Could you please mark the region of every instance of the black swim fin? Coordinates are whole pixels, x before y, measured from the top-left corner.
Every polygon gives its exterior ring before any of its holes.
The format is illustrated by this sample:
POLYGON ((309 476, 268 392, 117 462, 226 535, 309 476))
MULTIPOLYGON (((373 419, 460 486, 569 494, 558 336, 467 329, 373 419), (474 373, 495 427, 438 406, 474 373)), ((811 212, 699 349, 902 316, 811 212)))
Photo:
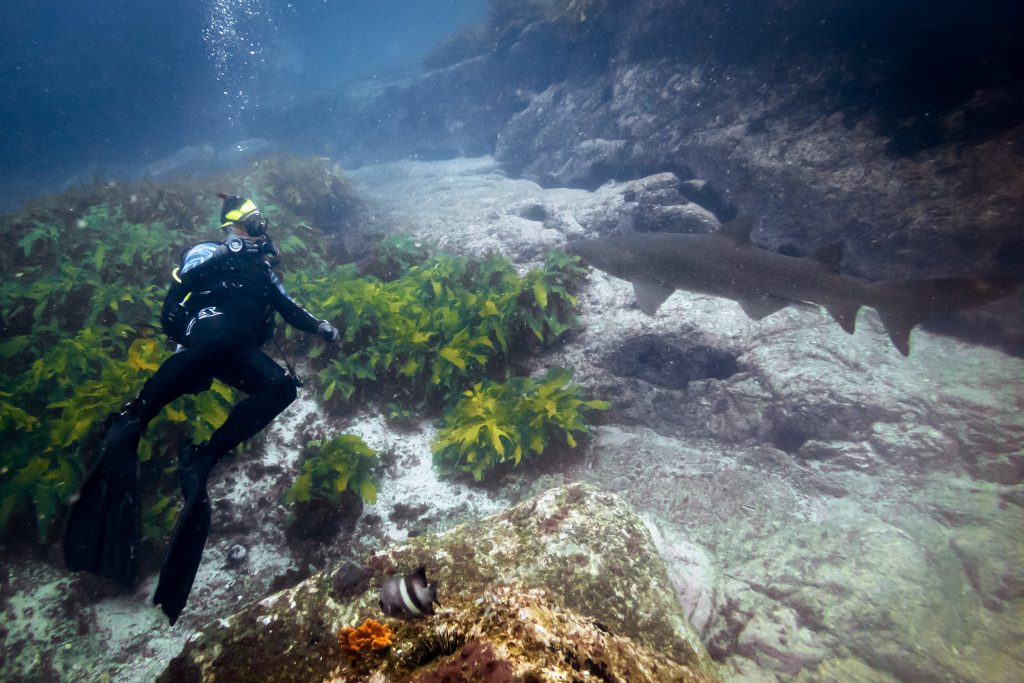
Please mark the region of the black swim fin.
POLYGON ((89 571, 111 579, 128 588, 133 588, 137 583, 139 574, 141 535, 141 514, 139 494, 139 471, 137 449, 143 426, 138 418, 126 411, 110 417, 99 447, 99 455, 80 490, 71 503, 63 536, 65 563, 70 571, 89 571))
POLYGON ((162 564, 159 580, 153 600, 154 605, 160 605, 171 625, 175 624, 186 603, 195 579, 209 532, 211 519, 211 506, 207 491, 207 481, 210 470, 219 458, 203 452, 201 448, 186 444, 179 454, 179 473, 185 504, 179 516, 162 564))

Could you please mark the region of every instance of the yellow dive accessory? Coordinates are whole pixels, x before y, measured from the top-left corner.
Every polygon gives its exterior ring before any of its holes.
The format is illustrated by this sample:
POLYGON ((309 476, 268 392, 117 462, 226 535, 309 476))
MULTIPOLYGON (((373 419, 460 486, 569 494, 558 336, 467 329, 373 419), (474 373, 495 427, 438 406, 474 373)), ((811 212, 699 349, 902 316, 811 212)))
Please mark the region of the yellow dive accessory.
POLYGON ((249 199, 245 199, 241 205, 224 212, 222 215, 222 228, 226 228, 235 223, 245 223, 252 213, 260 214, 258 208, 253 201, 249 199))

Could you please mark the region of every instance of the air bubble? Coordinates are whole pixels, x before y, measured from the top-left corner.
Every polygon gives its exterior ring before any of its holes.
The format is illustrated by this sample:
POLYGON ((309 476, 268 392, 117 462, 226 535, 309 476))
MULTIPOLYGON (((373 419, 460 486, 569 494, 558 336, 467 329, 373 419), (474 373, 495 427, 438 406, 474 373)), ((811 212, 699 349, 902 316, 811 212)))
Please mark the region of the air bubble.
POLYGON ((263 0, 211 0, 202 36, 213 66, 215 77, 222 87, 222 94, 227 98, 228 123, 238 123, 240 114, 250 105, 260 78, 260 71, 267 62, 264 56, 263 40, 271 36, 276 28, 264 5, 263 0))

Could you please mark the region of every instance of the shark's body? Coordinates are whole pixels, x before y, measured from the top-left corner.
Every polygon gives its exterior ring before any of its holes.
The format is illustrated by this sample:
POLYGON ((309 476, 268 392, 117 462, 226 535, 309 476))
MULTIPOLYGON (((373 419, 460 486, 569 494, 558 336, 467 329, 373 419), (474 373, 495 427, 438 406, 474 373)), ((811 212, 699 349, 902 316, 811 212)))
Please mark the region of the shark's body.
POLYGON ((841 274, 838 269, 839 252, 831 251, 814 258, 791 257, 752 246, 749 241, 750 222, 740 218, 713 234, 639 233, 570 243, 566 249, 602 271, 633 283, 639 306, 651 316, 676 288, 736 300, 750 317, 758 320, 790 304, 801 302, 823 305, 846 332, 853 333, 860 306, 876 308, 893 343, 903 355, 908 355, 910 329, 928 317, 986 303, 1011 293, 1015 285, 1005 279, 951 279, 873 282, 841 274))

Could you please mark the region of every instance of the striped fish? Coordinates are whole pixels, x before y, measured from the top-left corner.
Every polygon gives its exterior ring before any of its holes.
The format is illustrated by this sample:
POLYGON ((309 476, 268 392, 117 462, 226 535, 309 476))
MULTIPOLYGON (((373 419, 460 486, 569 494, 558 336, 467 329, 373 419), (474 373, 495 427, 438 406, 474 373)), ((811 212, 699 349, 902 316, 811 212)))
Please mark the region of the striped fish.
POLYGON ((380 590, 380 607, 385 615, 403 620, 412 619, 434 614, 433 604, 438 602, 436 596, 436 584, 428 583, 425 571, 425 567, 421 566, 414 572, 401 577, 392 577, 386 580, 380 590))

